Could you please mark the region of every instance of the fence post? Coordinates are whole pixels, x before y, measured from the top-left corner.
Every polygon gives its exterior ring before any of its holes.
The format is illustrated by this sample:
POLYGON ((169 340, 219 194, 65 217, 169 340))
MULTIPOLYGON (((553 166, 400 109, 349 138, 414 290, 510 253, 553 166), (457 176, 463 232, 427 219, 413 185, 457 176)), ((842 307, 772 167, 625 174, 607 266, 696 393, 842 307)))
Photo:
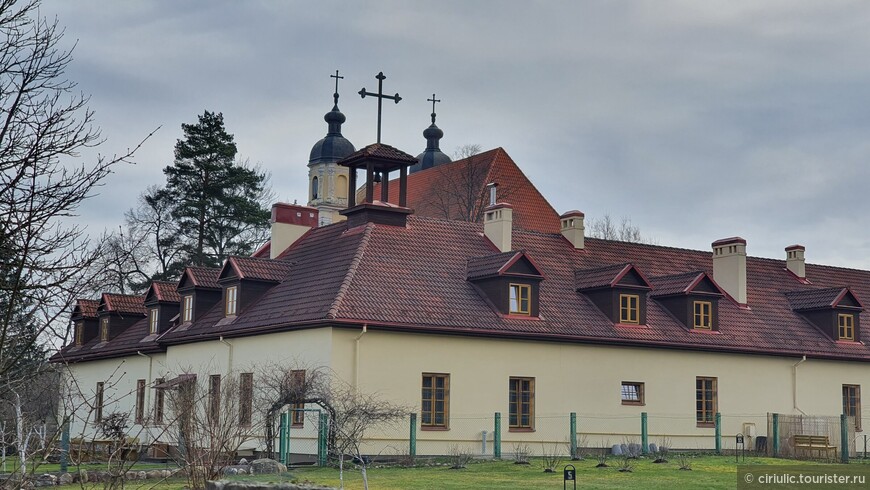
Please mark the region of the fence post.
POLYGON ((286 464, 285 456, 286 454, 286 447, 287 425, 287 413, 281 413, 279 420, 279 455, 278 459, 281 464, 286 464))
POLYGON ((647 412, 641 412, 641 450, 643 455, 648 454, 648 416, 647 412))
MULTIPOLYGON (((840 423, 841 455, 841 463, 849 463, 849 452, 848 429, 848 417, 844 412, 840 417, 840 423)), ((860 416, 860 413, 857 415, 860 416)))
POLYGON ((772 443, 773 457, 778 457, 779 449, 779 413, 772 413, 772 436, 773 440, 772 443))
POLYGON ((63 426, 62 430, 61 439, 60 466, 60 471, 64 473, 68 472, 68 458, 70 443, 70 430, 69 423, 70 422, 66 421, 63 426))
POLYGON ((570 456, 572 459, 577 457, 577 427, 576 412, 570 412, 570 448, 571 452, 570 456))
POLYGON ((328 444, 327 442, 329 430, 328 425, 328 417, 326 412, 319 412, 318 437, 318 466, 322 467, 326 466, 327 460, 328 444))
POLYGON ((715 452, 717 455, 721 455, 721 442, 722 444, 721 435, 721 415, 718 411, 715 414, 715 452))
POLYGON ((417 442, 416 437, 416 433, 417 413, 410 413, 410 444, 409 453, 412 458, 416 456, 416 444, 417 442))
POLYGON ((499 459, 501 458, 501 413, 496 411, 494 418, 494 427, 493 446, 493 450, 494 458, 499 459))

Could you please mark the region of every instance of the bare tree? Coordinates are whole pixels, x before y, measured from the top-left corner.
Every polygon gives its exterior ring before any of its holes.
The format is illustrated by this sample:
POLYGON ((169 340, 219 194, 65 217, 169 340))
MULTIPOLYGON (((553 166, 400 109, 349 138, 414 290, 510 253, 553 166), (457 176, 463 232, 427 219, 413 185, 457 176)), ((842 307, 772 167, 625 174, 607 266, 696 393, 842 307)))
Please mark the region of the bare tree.
POLYGON ((652 241, 645 238, 641 233, 639 227, 633 224, 630 218, 624 217, 617 223, 609 214, 605 213, 601 218, 595 218, 591 219, 588 227, 590 237, 611 240, 638 243, 652 243, 652 241))
POLYGON ((4 259, 0 276, 0 377, 13 369, 29 349, 19 347, 36 345, 47 333, 66 338, 68 325, 61 317, 74 299, 89 283, 88 266, 99 257, 100 249, 90 247, 82 229, 65 222, 105 179, 116 164, 128 161, 137 147, 119 156, 100 157, 91 165, 66 165, 64 159, 77 157, 82 149, 97 146, 103 141, 93 123, 93 114, 87 107, 88 97, 74 93, 76 84, 65 77, 65 71, 71 60, 71 51, 60 47, 63 32, 57 21, 44 18, 39 13, 39 1, 0 0, 0 245, 4 259), (38 328, 22 328, 21 318, 26 318, 38 328), (10 339, 15 339, 18 347, 10 348, 10 339))

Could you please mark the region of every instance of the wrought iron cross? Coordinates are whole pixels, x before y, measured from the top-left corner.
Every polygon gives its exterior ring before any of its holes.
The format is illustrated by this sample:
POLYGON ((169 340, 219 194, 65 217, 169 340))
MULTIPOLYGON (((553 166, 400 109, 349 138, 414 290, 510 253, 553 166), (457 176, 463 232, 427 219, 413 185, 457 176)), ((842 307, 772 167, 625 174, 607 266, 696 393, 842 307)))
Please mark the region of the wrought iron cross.
POLYGON ((336 78, 335 83, 334 102, 337 107, 337 102, 339 97, 338 90, 339 79, 343 79, 344 77, 343 76, 339 76, 339 70, 336 70, 336 74, 334 75, 330 75, 331 78, 336 78))
POLYGON ((378 89, 378 93, 372 93, 363 88, 358 92, 363 99, 367 96, 373 96, 378 98, 378 109, 377 132, 377 143, 381 143, 381 131, 382 109, 382 100, 385 98, 394 100, 397 105, 401 98, 397 92, 394 96, 384 95, 382 90, 383 82, 386 78, 383 72, 379 72, 375 78, 379 81, 378 89))
POLYGON ((433 106, 431 117, 432 122, 434 125, 436 116, 435 110, 435 106, 436 102, 441 102, 441 100, 439 99, 435 99, 435 95, 434 92, 431 99, 427 99, 427 101, 431 101, 433 106))

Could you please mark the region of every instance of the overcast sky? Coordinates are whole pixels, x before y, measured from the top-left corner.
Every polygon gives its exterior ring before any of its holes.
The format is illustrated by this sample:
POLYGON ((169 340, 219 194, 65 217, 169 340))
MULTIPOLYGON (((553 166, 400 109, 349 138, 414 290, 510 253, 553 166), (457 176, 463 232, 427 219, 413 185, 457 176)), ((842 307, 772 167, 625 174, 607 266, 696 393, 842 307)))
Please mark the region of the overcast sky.
POLYGON ((272 187, 280 200, 306 202, 307 159, 312 145, 327 133, 323 115, 331 108, 334 70, 342 71, 340 108, 347 118, 343 133, 358 149, 376 140, 376 102, 356 95, 360 88, 377 89, 376 73, 385 72, 385 93, 400 93, 402 102, 384 104, 383 141, 414 155, 426 148, 422 132, 428 125, 432 92, 440 99, 437 124, 445 133, 441 146, 448 155, 465 143, 504 148, 559 212, 580 208, 590 219, 609 213, 613 218, 630 217, 644 235, 662 245, 708 250, 713 240, 738 235, 748 240, 749 255, 784 258, 784 246, 805 244, 807 261, 870 269, 870 3, 863 1, 568 1, 560 2, 456 1, 302 2, 172 1, 138 2, 45 0, 42 11, 66 26, 65 44, 77 43, 68 75, 88 95, 106 141, 99 151, 108 155, 133 146, 155 127, 163 127, 136 155, 136 165, 118 168, 99 195, 82 208, 80 221, 95 232, 116 227, 146 185, 164 183, 162 168, 172 163, 174 143, 182 136, 180 124, 193 122, 205 110, 221 112, 242 156, 272 172, 272 187))

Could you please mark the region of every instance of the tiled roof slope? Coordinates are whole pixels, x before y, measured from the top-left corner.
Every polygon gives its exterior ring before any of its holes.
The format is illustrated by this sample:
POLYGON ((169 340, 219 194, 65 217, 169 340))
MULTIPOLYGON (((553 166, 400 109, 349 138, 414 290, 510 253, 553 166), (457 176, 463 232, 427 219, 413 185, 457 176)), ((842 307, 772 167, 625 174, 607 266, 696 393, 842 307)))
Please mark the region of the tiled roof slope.
MULTIPOLYGON (((360 325, 409 331, 629 346, 639 346, 870 361, 870 348, 861 343, 833 342, 793 310, 786 292, 846 285, 857 298, 870 298, 870 272, 807 264, 806 272, 813 285, 802 285, 781 260, 747 257, 748 308, 742 308, 726 298, 719 301, 719 331, 714 335, 689 331, 654 300, 647 301, 647 328, 624 328, 612 324, 586 296, 575 289, 575 272, 631 264, 647 278, 704 272, 712 276, 712 254, 708 252, 587 238, 585 250, 576 250, 560 235, 514 229, 513 244, 517 250, 525 250, 545 279, 540 284, 540 318, 521 318, 499 315, 467 279, 469 258, 495 255, 491 243, 483 237, 481 224, 408 216, 407 227, 368 224, 348 230, 345 222, 314 229, 279 258, 294 264, 284 279, 227 323, 219 303, 188 329, 168 332, 159 340, 163 345, 229 336, 248 335, 316 325, 360 325)), ((870 313, 861 311, 862 325, 870 325, 870 313)))
POLYGON ((185 269, 185 273, 188 274, 192 281, 197 287, 217 289, 221 287, 218 280, 221 269, 197 266, 189 266, 185 269))
POLYGON ((591 269, 579 270, 575 272, 575 285, 578 290, 585 290, 608 287, 612 286, 617 280, 621 273, 631 266, 630 264, 625 263, 591 269))
POLYGON ((106 305, 106 311, 114 311, 122 313, 131 313, 144 314, 146 313, 144 305, 144 296, 115 294, 111 293, 103 293, 102 298, 102 303, 106 305))
POLYGON ((798 310, 806 310, 820 308, 829 308, 835 306, 835 304, 843 295, 847 294, 847 288, 841 287, 810 289, 798 291, 788 291, 786 295, 793 309, 798 310))
POLYGON ((266 258, 230 256, 228 260, 239 274, 239 279, 249 279, 273 282, 279 282, 284 279, 292 264, 293 263, 285 260, 273 260, 266 258))
POLYGON ((97 318, 97 310, 99 306, 99 300, 81 299, 77 299, 77 306, 83 318, 97 318))
MULTIPOLYGON (((407 178, 407 205, 419 216, 456 219, 464 212, 456 201, 455 193, 446 189, 454 189, 459 179, 461 188, 466 181, 472 181, 475 188, 473 194, 480 197, 477 201, 484 207, 489 201, 486 185, 491 182, 498 183, 498 200, 512 203, 514 227, 548 233, 558 233, 560 229, 559 215, 510 157, 504 149, 497 148, 470 157, 410 174, 407 178), (469 171, 469 166, 480 167, 469 171)), ((389 201, 397 204, 399 197, 399 178, 391 175, 389 186, 389 201)), ((375 184, 374 197, 380 199, 380 184, 375 184)), ((357 199, 358 203, 365 194, 360 194, 357 199)))
POLYGON ((498 275, 501 270, 506 264, 514 259, 518 255, 523 253, 520 251, 509 251, 485 256, 469 258, 467 262, 467 277, 469 280, 476 279, 498 275))
POLYGON ((650 293, 652 297, 660 297, 687 293, 690 287, 702 278, 698 277, 706 274, 702 271, 692 271, 692 272, 656 277, 649 279, 654 290, 650 293))
POLYGON ((155 292, 158 301, 174 303, 179 303, 181 300, 180 296, 176 289, 177 283, 164 281, 153 281, 152 286, 155 292))

